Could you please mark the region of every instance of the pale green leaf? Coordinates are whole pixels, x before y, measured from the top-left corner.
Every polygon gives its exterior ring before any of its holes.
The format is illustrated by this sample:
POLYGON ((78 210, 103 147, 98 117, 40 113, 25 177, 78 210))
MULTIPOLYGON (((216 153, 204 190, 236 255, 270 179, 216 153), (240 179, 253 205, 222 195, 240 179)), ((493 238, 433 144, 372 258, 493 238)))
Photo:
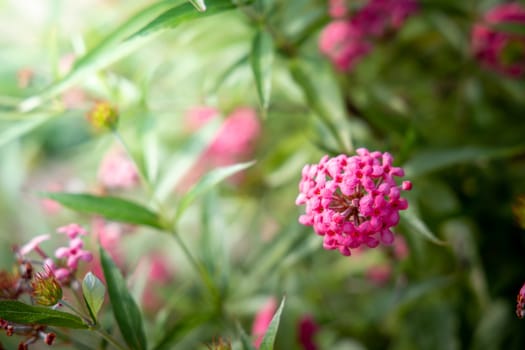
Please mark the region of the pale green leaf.
POLYGON ((85 276, 82 283, 82 289, 84 300, 85 300, 92 317, 95 322, 97 318, 97 315, 101 308, 104 301, 105 293, 105 287, 103 283, 92 273, 88 272, 85 276))
POLYGON ((258 31, 253 39, 251 55, 251 64, 256 84, 258 94, 261 106, 265 110, 268 108, 270 100, 271 88, 272 66, 274 58, 274 46, 272 37, 267 31, 258 31))

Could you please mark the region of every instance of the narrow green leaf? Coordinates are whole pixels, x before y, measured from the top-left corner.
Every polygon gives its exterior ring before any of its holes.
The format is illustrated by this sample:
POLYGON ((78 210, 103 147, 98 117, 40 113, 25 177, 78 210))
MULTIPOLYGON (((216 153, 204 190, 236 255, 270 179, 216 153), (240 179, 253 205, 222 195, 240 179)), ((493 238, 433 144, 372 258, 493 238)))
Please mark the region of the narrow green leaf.
POLYGON ((206 11, 206 5, 204 1, 205 0, 188 0, 198 11, 202 12, 206 11))
POLYGON ((255 36, 252 44, 251 59, 251 64, 261 105, 264 110, 268 108, 270 100, 271 89, 272 66, 274 58, 274 45, 272 37, 267 31, 258 31, 255 36))
POLYGON ((236 7, 231 0, 217 0, 210 4, 209 3, 205 12, 197 12, 192 4, 186 3, 167 10, 145 26, 132 35, 128 40, 131 39, 153 33, 161 30, 173 28, 184 22, 213 15, 236 7))
POLYGON ((403 212, 402 210, 400 215, 402 219, 402 223, 409 229, 421 235, 430 241, 438 245, 446 245, 448 242, 443 241, 436 237, 423 221, 414 213, 414 211, 409 208, 403 212))
POLYGON ((148 226, 156 228, 162 228, 159 218, 157 214, 142 206, 133 202, 121 198, 104 196, 96 196, 88 194, 62 193, 43 193, 42 195, 48 198, 52 199, 69 208, 81 212, 93 214, 98 214, 103 216, 110 220, 148 226))
POLYGON ((32 116, 26 116, 22 119, 5 128, 0 134, 0 147, 20 137, 38 127, 53 117, 53 115, 45 114, 37 114, 32 116))
POLYGON ((130 294, 125 280, 107 252, 101 246, 99 249, 102 268, 107 285, 107 288, 115 319, 125 341, 132 350, 143 350, 147 349, 146 340, 142 318, 140 311, 135 301, 130 294))
POLYGON ((189 191, 185 193, 178 204, 174 222, 176 222, 195 199, 203 194, 225 179, 232 175, 250 167, 255 164, 255 160, 250 162, 240 163, 230 166, 217 168, 211 171, 202 177, 197 184, 194 185, 189 191))
POLYGON ((274 315, 270 324, 266 332, 260 345, 259 350, 274 350, 274 344, 279 325, 280 321, 281 314, 283 310, 285 302, 285 298, 284 296, 278 309, 274 315))
POLYGON ((14 300, 0 300, 0 319, 15 323, 24 324, 38 324, 59 327, 80 329, 87 327, 78 316, 68 313, 43 307, 30 305, 14 300))
POLYGON ((104 301, 105 293, 105 287, 101 281, 92 273, 88 272, 85 276, 83 280, 82 285, 83 296, 85 300, 91 315, 94 321, 98 320, 97 319, 97 315, 101 308, 104 301))
POLYGON ((240 324, 237 324, 237 327, 239 331, 242 348, 242 350, 256 350, 254 346, 252 344, 251 340, 244 330, 240 324))
POLYGON ((146 36, 122 42, 122 40, 138 29, 145 25, 154 16, 163 10, 173 6, 173 0, 165 0, 157 2, 137 13, 111 33, 94 48, 76 62, 72 70, 63 78, 55 82, 48 86, 39 93, 22 101, 18 106, 18 110, 24 112, 32 110, 60 94, 75 84, 81 81, 86 77, 111 64, 126 56, 139 47, 152 40, 155 36, 146 36))

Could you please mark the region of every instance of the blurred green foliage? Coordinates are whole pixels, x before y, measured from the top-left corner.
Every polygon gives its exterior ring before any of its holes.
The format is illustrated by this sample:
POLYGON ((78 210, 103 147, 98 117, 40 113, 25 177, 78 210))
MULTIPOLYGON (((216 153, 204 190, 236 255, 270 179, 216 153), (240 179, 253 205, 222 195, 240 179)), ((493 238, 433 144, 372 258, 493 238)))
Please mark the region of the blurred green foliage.
MULTIPOLYGON (((470 48, 471 28, 484 12, 502 1, 421 0, 419 12, 408 20, 397 34, 374 45, 373 51, 350 72, 339 72, 317 51, 319 32, 329 21, 326 0, 205 1, 209 12, 201 13, 182 0, 22 1, 0 0, 0 266, 9 269, 13 261, 11 247, 74 220, 90 227, 92 216, 64 209, 52 215, 42 209, 40 193, 57 187, 66 192, 97 192, 97 170, 103 154, 114 142, 111 133, 94 133, 84 116, 96 100, 107 100, 119 107, 119 131, 152 187, 110 193, 172 215, 183 198, 174 189, 181 175, 188 171, 211 140, 216 125, 191 135, 185 128, 184 114, 188 108, 201 105, 215 106, 224 116, 239 106, 257 107, 263 128, 253 159, 257 162, 246 171, 243 181, 207 188, 190 202, 171 233, 182 239, 204 269, 197 275, 175 239, 160 230, 142 227, 121 241, 132 295, 138 300, 147 287, 143 269, 133 274, 141 258, 161 250, 176 270, 174 282, 157 288, 165 303, 158 312, 144 312, 147 341, 153 349, 195 349, 222 337, 240 348, 239 324, 248 331, 255 314, 268 297, 286 298, 275 349, 301 349, 296 337, 299 318, 310 314, 320 327, 315 339, 320 349, 523 349, 525 341, 524 323, 514 315, 515 297, 524 280, 525 233, 512 211, 525 191, 525 82, 489 71, 477 62, 470 48), (317 162, 323 154, 348 153, 358 147, 389 151, 415 186, 409 195, 410 212, 403 216, 396 232, 408 242, 409 257, 396 259, 392 248, 381 248, 346 257, 322 249, 322 239, 296 221, 301 210, 294 205, 302 166, 317 162), (371 267, 389 265, 392 274, 381 284, 368 277, 371 267), (61 66, 70 54, 76 59, 68 74, 61 66), (151 195, 163 199, 160 206, 151 195)), ((64 339, 71 337, 78 348, 90 343, 85 333, 59 334, 64 339)), ((110 325, 109 315, 101 324, 110 325)), ((0 342, 10 344, 3 334, 0 342)))

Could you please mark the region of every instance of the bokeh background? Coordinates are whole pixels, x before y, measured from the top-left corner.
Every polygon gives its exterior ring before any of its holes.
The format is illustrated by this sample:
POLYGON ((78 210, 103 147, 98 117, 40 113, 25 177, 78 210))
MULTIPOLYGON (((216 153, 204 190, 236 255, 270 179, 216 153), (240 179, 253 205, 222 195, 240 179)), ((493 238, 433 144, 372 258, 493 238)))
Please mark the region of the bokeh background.
MULTIPOLYGON (((524 321, 515 316, 516 296, 525 279, 525 231, 518 217, 525 217, 525 204, 518 199, 525 194, 525 75, 509 76, 486 66, 473 52, 472 30, 488 10, 508 2, 492 0, 422 0, 400 27, 371 42, 372 50, 349 69, 339 70, 319 49, 320 36, 332 20, 326 0, 260 1, 208 17, 194 19, 136 38, 130 36, 167 10, 185 2, 181 1, 105 0, 0 0, 0 268, 10 269, 14 260, 12 247, 71 222, 79 222, 92 233, 88 246, 111 248, 144 313, 151 348, 202 349, 220 336, 238 346, 238 323, 249 333, 256 313, 273 300, 287 296, 275 349, 524 349, 525 343, 524 321), (318 162, 323 154, 351 153, 350 145, 389 152, 414 186, 408 197, 411 208, 402 215, 394 246, 359 251, 348 257, 322 249, 322 238, 296 221, 303 210, 294 204, 303 165, 318 162), (203 287, 173 238, 156 230, 119 224, 70 210, 38 195, 48 191, 83 192, 124 197, 154 207, 149 190, 138 184, 113 188, 104 184, 100 169, 108 152, 119 147, 111 133, 95 131, 85 116, 97 101, 107 101, 119 108, 119 132, 150 178, 154 193, 171 209, 189 186, 213 166, 255 159, 257 164, 212 190, 187 209, 177 231, 210 272, 220 291, 220 312, 202 301, 203 287), (240 109, 257 118, 248 149, 226 160, 203 158, 223 122, 240 109), (252 69, 254 36, 260 30, 273 36, 270 101, 267 110, 261 106, 252 69), (191 112, 196 107, 212 108, 216 122, 191 126, 191 112), (315 324, 309 333, 316 347, 310 348, 300 339, 305 322, 315 324)), ((515 60, 523 67, 525 59, 524 19, 507 30, 521 39, 502 59, 515 60)), ((97 349, 90 335, 73 333, 73 339, 97 349)), ((0 340, 7 349, 17 342, 0 333, 0 340)), ((367 1, 348 2, 352 14, 367 1)), ((230 139, 246 132, 245 126, 232 131, 230 139)), ((59 243, 49 240, 42 245, 51 251, 59 243)), ((72 344, 62 340, 55 348, 75 348, 72 344)), ((513 1, 525 9, 525 2, 513 1)))

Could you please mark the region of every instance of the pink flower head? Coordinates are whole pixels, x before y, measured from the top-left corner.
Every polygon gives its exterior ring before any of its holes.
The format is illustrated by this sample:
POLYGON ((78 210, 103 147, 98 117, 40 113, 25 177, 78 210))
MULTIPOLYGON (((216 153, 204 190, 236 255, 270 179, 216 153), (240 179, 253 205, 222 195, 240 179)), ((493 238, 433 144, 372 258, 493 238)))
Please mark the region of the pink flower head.
POLYGON ((207 106, 197 106, 193 107, 186 111, 184 118, 185 120, 185 124, 186 128, 190 131, 195 131, 202 127, 214 117, 220 114, 216 108, 207 106))
POLYGON ((66 234, 70 239, 74 239, 80 235, 87 235, 87 231, 81 226, 75 223, 71 223, 71 224, 64 226, 58 228, 57 231, 59 233, 66 234))
POLYGON ((273 297, 269 299, 257 313, 253 322, 252 329, 252 335, 255 337, 254 342, 254 346, 258 349, 267 330, 270 324, 274 314, 277 308, 277 300, 273 297))
POLYGON ((298 327, 298 341, 302 347, 303 350, 317 350, 318 348, 315 342, 315 334, 319 331, 319 327, 315 321, 314 321, 313 317, 309 315, 305 315, 299 320, 298 327))
POLYGON ((67 267, 73 271, 77 269, 79 260, 82 260, 88 262, 92 260, 93 256, 91 252, 82 249, 83 247, 83 242, 80 238, 76 238, 69 241, 69 247, 64 247, 58 248, 55 252, 55 256, 58 258, 67 258, 67 267))
POLYGON ((523 318, 525 315, 525 283, 521 288, 517 296, 517 300, 516 313, 519 318, 523 318))
POLYGON ((40 235, 33 238, 19 249, 18 252, 22 257, 28 254, 32 251, 36 252, 43 257, 47 256, 43 252, 39 246, 41 243, 51 238, 49 234, 42 234, 44 235, 40 235))
POLYGON ((215 159, 217 165, 229 165, 251 155, 254 149, 255 143, 259 136, 261 128, 259 120, 253 108, 243 107, 235 110, 227 117, 212 143, 206 153, 210 157, 215 159))
POLYGON ((392 274, 392 269, 391 265, 387 264, 381 264, 379 265, 375 265, 368 268, 366 272, 366 278, 371 282, 379 286, 385 285, 389 281, 392 274))
POLYGON ((301 180, 299 186, 299 194, 296 200, 296 205, 306 205, 306 213, 299 218, 299 222, 308 226, 313 226, 315 232, 324 237, 324 249, 338 249, 342 254, 347 256, 351 254, 351 250, 363 246, 371 248, 375 247, 382 243, 388 245, 393 244, 394 236, 391 228, 399 222, 399 210, 407 209, 408 203, 406 199, 401 197, 401 191, 411 189, 411 183, 405 180, 399 187, 393 178, 404 176, 404 169, 392 166, 393 158, 389 153, 371 152, 361 147, 355 156, 340 155, 332 158, 324 155, 319 164, 307 165, 303 168, 301 180))
POLYGON ((363 57, 367 55, 371 50, 372 46, 369 42, 365 40, 360 30, 349 22, 344 20, 337 20, 328 24, 323 30, 319 39, 319 51, 330 59, 337 69, 342 71, 351 70, 356 63, 363 57))
POLYGON ((133 162, 121 148, 116 147, 110 150, 104 157, 100 165, 98 173, 98 178, 102 185, 108 188, 116 189, 120 188, 125 189, 131 188, 135 186, 139 183, 139 176, 136 168, 133 162))
POLYGON ((329 10, 328 8, 329 13, 332 18, 341 18, 346 16, 348 11, 347 5, 345 0, 329 0, 329 10))
POLYGON ((408 17, 415 13, 418 9, 418 4, 416 0, 370 0, 367 4, 360 9, 351 19, 351 23, 362 31, 366 36, 375 37, 382 37, 390 30, 396 30, 400 28, 408 17))
POLYGON ((122 237, 125 232, 125 228, 122 224, 114 222, 108 222, 100 217, 95 217, 92 222, 91 226, 95 237, 96 237, 100 244, 111 256, 117 266, 122 269, 124 266, 124 255, 122 251, 122 237))
POLYGON ((525 35, 502 31, 493 26, 498 25, 506 24, 513 25, 525 25, 525 7, 517 3, 509 3, 496 6, 486 13, 482 21, 473 27, 471 39, 472 49, 475 56, 482 64, 488 68, 514 78, 522 76, 525 71, 525 35))

